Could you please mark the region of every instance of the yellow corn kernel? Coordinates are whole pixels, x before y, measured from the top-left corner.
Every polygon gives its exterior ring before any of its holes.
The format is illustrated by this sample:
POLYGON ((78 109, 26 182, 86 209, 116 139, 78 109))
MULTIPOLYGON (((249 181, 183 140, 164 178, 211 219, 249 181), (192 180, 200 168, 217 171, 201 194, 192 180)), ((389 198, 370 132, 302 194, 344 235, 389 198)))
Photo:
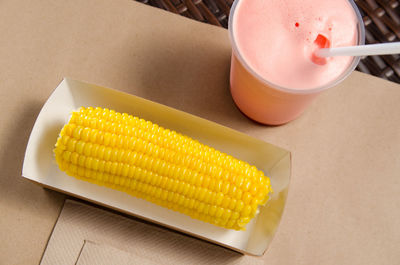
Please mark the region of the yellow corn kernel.
POLYGON ((202 144, 195 140, 137 117, 107 109, 87 107, 72 113, 70 121, 61 131, 54 150, 57 162, 61 170, 76 178, 119 190, 209 223, 231 229, 243 230, 248 222, 254 217, 257 212, 258 206, 266 203, 272 190, 269 178, 253 166, 202 144))

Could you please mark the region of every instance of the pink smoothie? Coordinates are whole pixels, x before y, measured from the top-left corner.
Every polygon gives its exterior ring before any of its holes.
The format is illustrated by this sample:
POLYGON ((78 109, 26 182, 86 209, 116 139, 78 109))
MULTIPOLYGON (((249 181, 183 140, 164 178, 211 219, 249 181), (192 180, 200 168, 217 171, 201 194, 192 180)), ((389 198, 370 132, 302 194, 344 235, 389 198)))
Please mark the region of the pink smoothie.
POLYGON ((281 124, 296 118, 319 92, 324 87, 340 79, 354 61, 354 57, 332 57, 322 61, 313 59, 313 53, 322 42, 316 43, 317 36, 323 37, 331 47, 355 45, 359 42, 359 21, 353 6, 346 0, 239 0, 231 18, 230 32, 234 48, 231 70, 231 90, 233 98, 240 109, 251 118, 266 124, 281 124))

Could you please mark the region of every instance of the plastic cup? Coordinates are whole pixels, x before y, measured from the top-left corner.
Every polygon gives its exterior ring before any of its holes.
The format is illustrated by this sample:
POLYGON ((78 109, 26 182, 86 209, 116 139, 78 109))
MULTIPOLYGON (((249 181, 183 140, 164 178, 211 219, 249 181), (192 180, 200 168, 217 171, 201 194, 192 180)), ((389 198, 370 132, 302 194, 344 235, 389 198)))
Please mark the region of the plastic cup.
MULTIPOLYGON (((325 90, 338 84, 351 74, 359 62, 360 57, 354 57, 348 67, 335 79, 319 87, 308 89, 296 89, 280 86, 269 81, 254 71, 239 52, 235 39, 233 24, 236 12, 240 12, 240 7, 238 10, 238 3, 242 0, 236 0, 232 6, 228 26, 232 49, 230 80, 230 88, 233 99, 238 108, 247 116, 251 119, 263 124, 272 125, 282 125, 299 117, 316 96, 325 90)), ((355 3, 351 0, 349 2, 353 8, 357 19, 358 36, 357 37, 357 45, 364 45, 365 33, 362 18, 355 3)), ((273 41, 273 35, 270 40, 273 41)))

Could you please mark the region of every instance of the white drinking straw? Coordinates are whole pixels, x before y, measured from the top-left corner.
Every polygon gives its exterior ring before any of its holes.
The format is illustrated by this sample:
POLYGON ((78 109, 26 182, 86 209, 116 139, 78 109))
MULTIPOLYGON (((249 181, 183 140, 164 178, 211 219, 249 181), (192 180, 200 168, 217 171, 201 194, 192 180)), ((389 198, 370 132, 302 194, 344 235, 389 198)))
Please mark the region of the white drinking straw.
POLYGON ((373 44, 367 45, 351 46, 345 47, 327 48, 323 48, 315 51, 315 55, 319 57, 343 56, 364 56, 375 55, 400 54, 400 42, 392 42, 394 43, 373 44))

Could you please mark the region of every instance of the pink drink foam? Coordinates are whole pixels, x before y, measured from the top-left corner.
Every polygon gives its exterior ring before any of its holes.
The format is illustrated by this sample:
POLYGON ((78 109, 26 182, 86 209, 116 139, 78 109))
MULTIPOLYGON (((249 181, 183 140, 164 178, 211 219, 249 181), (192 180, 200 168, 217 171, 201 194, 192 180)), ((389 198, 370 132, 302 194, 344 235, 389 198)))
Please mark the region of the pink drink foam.
POLYGON ((233 32, 237 47, 245 62, 260 76, 269 82, 282 87, 293 89, 313 89, 323 86, 338 77, 350 65, 352 57, 332 57, 327 59, 324 65, 315 64, 312 60, 312 55, 316 47, 314 42, 319 33, 329 40, 331 47, 349 46, 357 44, 357 19, 353 9, 347 0, 325 0, 321 1, 309 0, 240 0, 233 21, 233 32))

